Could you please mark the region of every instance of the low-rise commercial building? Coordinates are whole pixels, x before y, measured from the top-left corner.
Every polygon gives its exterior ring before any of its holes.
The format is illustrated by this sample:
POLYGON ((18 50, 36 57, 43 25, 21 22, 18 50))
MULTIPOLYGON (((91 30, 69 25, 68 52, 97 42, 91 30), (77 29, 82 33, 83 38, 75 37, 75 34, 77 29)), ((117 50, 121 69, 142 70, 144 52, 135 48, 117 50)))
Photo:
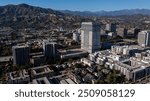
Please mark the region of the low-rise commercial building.
MULTIPOLYGON (((150 51, 146 51, 139 53, 135 53, 134 52, 135 56, 130 55, 130 51, 131 51, 135 48, 130 48, 126 46, 116 46, 118 47, 113 46, 111 50, 107 50, 94 53, 89 55, 89 59, 93 62, 99 65, 102 65, 108 68, 113 69, 120 71, 121 74, 125 75, 128 80, 133 80, 134 82, 141 79, 146 78, 148 76, 150 76, 150 51)), ((89 61, 85 63, 89 63, 87 64, 91 63, 89 61)))
POLYGON ((11 72, 7 74, 6 73, 8 84, 25 84, 29 82, 30 80, 30 78, 28 72, 25 70, 20 70, 22 71, 17 71, 11 72))
POLYGON ((34 66, 39 66, 45 63, 46 61, 46 59, 44 55, 36 55, 38 56, 33 56, 30 60, 30 61, 33 65, 34 66))
POLYGON ((32 71, 33 78, 38 78, 46 76, 46 77, 50 77, 54 76, 54 71, 50 69, 46 64, 45 66, 43 66, 35 67, 31 68, 31 73, 32 71))

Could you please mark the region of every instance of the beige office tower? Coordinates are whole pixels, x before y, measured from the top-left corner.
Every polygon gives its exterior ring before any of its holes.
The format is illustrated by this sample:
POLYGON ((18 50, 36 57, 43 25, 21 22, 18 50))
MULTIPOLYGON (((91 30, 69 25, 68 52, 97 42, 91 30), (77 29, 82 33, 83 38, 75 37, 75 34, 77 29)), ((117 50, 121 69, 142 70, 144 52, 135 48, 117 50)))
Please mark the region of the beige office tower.
POLYGON ((81 49, 82 49, 90 53, 93 53, 100 50, 101 45, 100 44, 100 25, 96 23, 90 22, 83 22, 81 26, 81 49))
POLYGON ((138 38, 138 44, 143 47, 145 47, 150 46, 150 31, 141 31, 140 33, 139 31, 138 38))

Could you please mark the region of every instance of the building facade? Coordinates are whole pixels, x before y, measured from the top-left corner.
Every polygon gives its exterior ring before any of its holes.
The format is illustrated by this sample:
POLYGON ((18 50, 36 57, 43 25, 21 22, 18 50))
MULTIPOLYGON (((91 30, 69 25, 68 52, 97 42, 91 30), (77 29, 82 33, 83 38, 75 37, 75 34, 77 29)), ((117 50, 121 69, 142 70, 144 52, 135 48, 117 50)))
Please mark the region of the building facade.
POLYGON ((106 24, 106 31, 110 31, 116 33, 117 25, 114 23, 110 23, 112 24, 106 24))
POLYGON ((58 56, 57 51, 57 43, 53 42, 44 41, 43 44, 43 46, 44 56, 47 58, 45 59, 49 61, 50 60, 55 60, 57 57, 58 56))
POLYGON ((23 45, 25 46, 14 46, 12 47, 13 57, 13 64, 16 65, 25 65, 29 63, 30 59, 30 54, 29 56, 30 50, 28 45, 23 45))
POLYGON ((117 35, 123 38, 127 37, 127 34, 128 30, 124 28, 118 28, 117 31, 117 35))
POLYGON ((141 31, 140 33, 139 31, 138 38, 138 44, 143 47, 145 47, 150 46, 150 31, 141 31))
POLYGON ((101 48, 100 43, 100 25, 95 23, 89 22, 83 22, 81 28, 81 49, 82 49, 90 53, 92 53, 96 51, 100 50, 100 46, 101 48))
POLYGON ((73 35, 73 40, 77 42, 81 41, 80 40, 80 33, 74 32, 73 35))

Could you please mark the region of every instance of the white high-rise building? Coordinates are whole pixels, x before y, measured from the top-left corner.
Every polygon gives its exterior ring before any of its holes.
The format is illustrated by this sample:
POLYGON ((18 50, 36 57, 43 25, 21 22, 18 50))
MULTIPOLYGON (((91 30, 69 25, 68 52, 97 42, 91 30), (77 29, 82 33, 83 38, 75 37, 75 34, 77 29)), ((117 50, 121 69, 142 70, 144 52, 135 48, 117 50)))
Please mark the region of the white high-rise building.
POLYGON ((83 22, 81 28, 81 49, 82 49, 90 53, 92 53, 96 51, 99 51, 101 46, 100 43, 100 25, 95 23, 89 22, 83 22))
POLYGON ((138 44, 143 47, 145 47, 150 46, 150 31, 141 31, 140 33, 139 31, 138 38, 138 44))
POLYGON ((106 24, 106 30, 109 31, 116 33, 114 32, 116 32, 117 24, 116 23, 112 23, 110 24, 106 24))
POLYGON ((73 40, 77 42, 81 41, 80 40, 80 33, 75 32, 74 34, 73 32, 73 40))

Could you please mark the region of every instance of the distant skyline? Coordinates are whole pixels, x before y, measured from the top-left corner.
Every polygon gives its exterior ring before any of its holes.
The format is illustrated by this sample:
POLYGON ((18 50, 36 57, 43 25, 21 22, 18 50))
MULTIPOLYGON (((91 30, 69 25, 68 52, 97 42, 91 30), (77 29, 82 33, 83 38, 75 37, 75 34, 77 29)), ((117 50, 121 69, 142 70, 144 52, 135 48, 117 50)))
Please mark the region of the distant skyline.
POLYGON ((100 10, 111 11, 127 9, 150 9, 150 0, 0 0, 0 6, 2 6, 10 4, 19 4, 23 3, 31 5, 45 8, 49 8, 57 10, 64 10, 81 11, 102 11, 100 10))

